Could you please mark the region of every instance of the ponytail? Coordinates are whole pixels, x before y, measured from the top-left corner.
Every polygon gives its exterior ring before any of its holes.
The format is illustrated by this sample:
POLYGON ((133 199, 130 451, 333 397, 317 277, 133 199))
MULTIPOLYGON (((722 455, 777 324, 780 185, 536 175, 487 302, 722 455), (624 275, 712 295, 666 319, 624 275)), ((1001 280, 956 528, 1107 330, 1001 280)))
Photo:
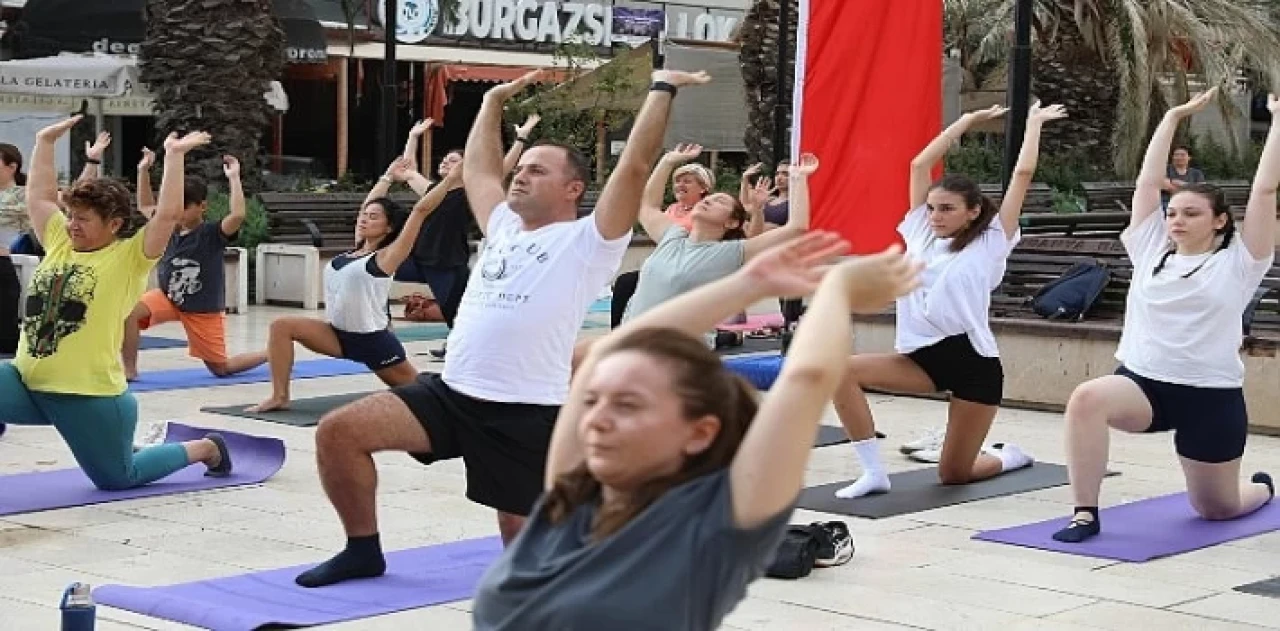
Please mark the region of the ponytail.
POLYGON ((14 173, 14 181, 16 185, 21 186, 26 186, 27 180, 27 175, 20 171, 14 173))
POLYGON ((994 201, 984 194, 973 180, 963 175, 955 174, 947 174, 933 187, 961 196, 967 209, 979 208, 979 213, 977 217, 954 236, 950 248, 952 252, 959 252, 979 237, 988 227, 999 211, 994 201))

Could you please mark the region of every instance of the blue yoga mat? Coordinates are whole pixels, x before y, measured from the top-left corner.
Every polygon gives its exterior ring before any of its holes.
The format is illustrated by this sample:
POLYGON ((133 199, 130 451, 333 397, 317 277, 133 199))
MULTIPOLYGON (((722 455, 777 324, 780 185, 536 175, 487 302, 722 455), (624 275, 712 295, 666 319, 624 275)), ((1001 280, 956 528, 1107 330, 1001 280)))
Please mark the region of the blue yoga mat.
POLYGON ((104 584, 92 593, 99 604, 167 620, 219 631, 251 631, 268 625, 290 628, 337 623, 472 598, 483 573, 502 551, 498 538, 481 538, 387 553, 387 573, 382 577, 349 581, 326 587, 307 589, 294 584, 295 577, 315 564, 168 586, 144 588, 104 584))
POLYGON ((612 302, 611 298, 602 298, 595 301, 589 308, 588 313, 611 313, 611 306, 612 302))
POLYGON ((771 355, 739 357, 732 356, 724 358, 724 365, 731 370, 741 375, 749 381, 759 390, 768 390, 776 380, 780 371, 784 358, 776 353, 771 355))
MULTIPOLYGON (((270 382, 269 366, 263 365, 248 371, 227 377, 219 377, 212 375, 205 367, 163 371, 145 372, 140 374, 138 380, 130 383, 130 390, 135 393, 142 392, 161 391, 270 382)), ((369 371, 365 365, 345 360, 328 358, 295 362, 292 375, 293 380, 312 378, 362 374, 369 371)))
POLYGON ((150 336, 142 336, 140 340, 140 350, 164 349, 177 348, 184 348, 188 346, 188 342, 184 340, 150 336))
MULTIPOLYGON (((204 476, 207 469, 203 464, 191 465, 165 478, 140 487, 119 491, 98 490, 79 468, 0 476, 0 515, 11 515, 70 507, 262 483, 281 469, 286 457, 284 443, 278 439, 253 436, 225 430, 217 430, 225 439, 233 464, 233 472, 225 479, 204 476)), ((169 422, 165 441, 170 443, 197 440, 214 430, 169 422)))

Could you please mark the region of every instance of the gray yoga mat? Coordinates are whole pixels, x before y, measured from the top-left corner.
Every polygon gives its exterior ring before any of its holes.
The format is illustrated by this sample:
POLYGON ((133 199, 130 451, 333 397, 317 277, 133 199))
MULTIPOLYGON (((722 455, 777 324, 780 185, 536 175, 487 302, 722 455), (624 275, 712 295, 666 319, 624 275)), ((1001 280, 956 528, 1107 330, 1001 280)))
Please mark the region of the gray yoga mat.
POLYGON ((1061 486, 1069 483, 1067 468, 1061 465, 1046 463, 1037 463, 1029 467, 979 482, 964 485, 944 486, 938 482, 936 468, 932 467, 891 474, 892 492, 853 499, 835 498, 835 491, 850 484, 851 480, 826 484, 803 489, 798 504, 798 508, 843 515, 876 519, 908 514, 974 501, 1061 486))
POLYGON ((1235 587, 1234 591, 1252 595, 1273 598, 1280 598, 1280 577, 1273 578, 1260 581, 1235 587))
POLYGON ((246 403, 228 406, 210 406, 201 408, 201 412, 206 412, 283 424, 300 427, 309 427, 316 426, 323 415, 341 406, 372 394, 370 391, 292 400, 290 404, 290 409, 259 413, 247 412, 245 408, 252 407, 256 403, 246 403))
POLYGON ((815 441, 814 447, 823 447, 851 442, 847 434, 843 428, 839 427, 824 425, 820 425, 815 441))

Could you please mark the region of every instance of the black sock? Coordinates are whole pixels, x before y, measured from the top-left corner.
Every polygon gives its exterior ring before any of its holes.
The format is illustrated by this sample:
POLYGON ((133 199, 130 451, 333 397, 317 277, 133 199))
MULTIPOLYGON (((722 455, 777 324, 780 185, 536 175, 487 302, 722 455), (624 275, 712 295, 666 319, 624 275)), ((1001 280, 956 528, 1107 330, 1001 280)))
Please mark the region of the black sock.
POLYGON ((1264 472, 1257 472, 1252 476, 1251 481, 1255 483, 1263 484, 1267 487, 1272 498, 1275 498, 1275 489, 1273 481, 1270 475, 1264 472))
POLYGON ((311 588, 325 586, 352 579, 377 577, 385 573, 386 567, 380 544, 379 534, 374 534, 369 536, 349 538, 346 548, 331 559, 320 565, 299 575, 294 581, 301 586, 311 588))
POLYGON ((1097 507, 1076 507, 1074 515, 1080 513, 1087 513, 1092 517, 1092 521, 1087 523, 1076 522, 1057 532, 1052 536, 1054 540, 1067 543, 1080 543, 1100 533, 1100 521, 1097 507))

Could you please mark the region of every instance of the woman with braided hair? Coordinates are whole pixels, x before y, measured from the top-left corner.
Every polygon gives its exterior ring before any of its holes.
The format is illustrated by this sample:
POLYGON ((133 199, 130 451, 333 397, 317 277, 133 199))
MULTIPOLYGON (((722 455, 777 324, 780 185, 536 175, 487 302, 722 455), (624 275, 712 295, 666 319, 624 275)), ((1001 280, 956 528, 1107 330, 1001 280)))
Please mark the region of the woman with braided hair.
MULTIPOLYGON (((1180 122, 1205 108, 1217 93, 1216 87, 1169 111, 1153 134, 1134 193, 1130 223, 1120 237, 1134 268, 1126 306, 1123 330, 1116 357, 1121 363, 1115 374, 1094 379, 1077 386, 1065 411, 1068 464, 1076 508, 1070 522, 1052 537, 1060 542, 1079 543, 1100 533, 1098 510, 1100 489, 1108 458, 1109 427, 1131 433, 1174 432, 1174 443, 1182 465, 1191 507, 1206 520, 1227 520, 1250 514, 1271 500, 1275 493, 1271 476, 1258 471, 1243 485, 1239 479, 1247 432, 1247 415, 1242 387, 1245 369, 1240 356, 1243 313, 1274 259, 1276 191, 1280 183, 1280 126, 1273 121, 1258 167, 1242 226, 1238 232, 1223 194, 1210 184, 1191 184, 1177 190, 1162 214, 1160 194, 1165 177, 1165 158, 1180 122)), ((1275 118, 1280 109, 1280 101, 1272 94, 1267 105, 1275 118)))

